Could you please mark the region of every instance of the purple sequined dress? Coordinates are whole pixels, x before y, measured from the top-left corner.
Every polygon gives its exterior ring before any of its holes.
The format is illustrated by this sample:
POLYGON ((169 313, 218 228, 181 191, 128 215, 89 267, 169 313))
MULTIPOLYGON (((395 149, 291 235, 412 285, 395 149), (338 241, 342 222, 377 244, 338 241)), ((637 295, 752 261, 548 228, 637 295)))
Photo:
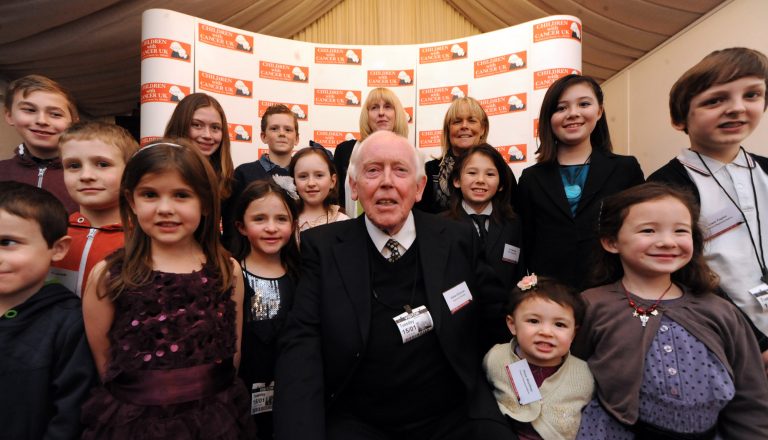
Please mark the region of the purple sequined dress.
POLYGON ((151 283, 140 288, 126 291, 115 300, 115 315, 110 333, 110 360, 105 379, 105 385, 95 389, 83 408, 82 419, 86 427, 82 439, 229 439, 256 438, 249 411, 249 395, 241 381, 234 378, 231 362, 236 347, 235 324, 235 304, 231 299, 231 291, 216 294, 214 273, 207 267, 200 271, 187 274, 155 272, 151 283))

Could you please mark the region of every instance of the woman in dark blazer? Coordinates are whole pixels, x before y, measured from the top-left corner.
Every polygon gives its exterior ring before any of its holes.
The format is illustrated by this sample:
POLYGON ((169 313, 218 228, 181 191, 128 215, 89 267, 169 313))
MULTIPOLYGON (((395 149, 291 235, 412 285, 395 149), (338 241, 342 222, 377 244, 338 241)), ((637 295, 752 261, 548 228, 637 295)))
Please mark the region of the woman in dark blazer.
POLYGON ((334 163, 338 175, 339 203, 344 209, 346 214, 352 218, 358 217, 355 208, 355 204, 350 198, 346 189, 347 179, 347 171, 351 155, 354 147, 375 131, 382 130, 392 131, 404 137, 408 137, 408 116, 396 94, 388 88, 374 88, 368 95, 361 109, 359 122, 360 140, 353 139, 347 140, 337 145, 334 154, 334 163))
POLYGON ((520 179, 515 206, 522 219, 525 255, 524 260, 529 272, 552 277, 578 288, 584 287, 589 274, 592 250, 598 245, 597 239, 598 217, 602 198, 643 182, 644 176, 637 160, 631 156, 622 156, 613 153, 603 102, 603 92, 592 78, 579 75, 567 75, 554 83, 547 92, 542 103, 539 120, 539 146, 536 164, 524 170, 520 179))

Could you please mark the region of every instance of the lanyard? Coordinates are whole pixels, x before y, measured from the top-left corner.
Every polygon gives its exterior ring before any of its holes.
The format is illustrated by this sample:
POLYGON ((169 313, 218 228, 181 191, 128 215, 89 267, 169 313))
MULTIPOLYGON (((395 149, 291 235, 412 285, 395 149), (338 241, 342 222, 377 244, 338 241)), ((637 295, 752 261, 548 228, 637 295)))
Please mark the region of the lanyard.
POLYGON ((761 279, 764 283, 768 283, 768 269, 766 268, 765 255, 763 247, 761 223, 757 196, 752 167, 751 168, 749 158, 743 147, 739 147, 744 156, 749 172, 755 206, 757 222, 757 229, 759 245, 759 254, 758 248, 753 237, 750 225, 744 213, 738 204, 725 189, 703 159, 700 153, 696 152, 701 162, 713 179, 740 213, 747 228, 748 234, 753 248, 762 274, 761 279))

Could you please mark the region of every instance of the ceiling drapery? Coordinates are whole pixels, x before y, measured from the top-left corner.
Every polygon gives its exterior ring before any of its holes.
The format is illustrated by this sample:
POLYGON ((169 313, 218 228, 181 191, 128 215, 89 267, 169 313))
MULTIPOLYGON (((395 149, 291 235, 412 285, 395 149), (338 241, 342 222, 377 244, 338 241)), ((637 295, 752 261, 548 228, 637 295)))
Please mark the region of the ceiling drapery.
POLYGON ((453 7, 443 0, 345 0, 305 29, 293 36, 295 40, 318 43, 388 45, 425 43, 466 37, 480 33, 479 29, 453 7))
MULTIPOLYGON (((83 112, 95 116, 127 114, 137 108, 140 85, 140 55, 141 13, 147 9, 162 7, 248 31, 286 38, 295 36, 342 2, 359 2, 365 0, 232 0, 224 1, 202 0, 68 0, 7 0, 0 3, 0 79, 11 80, 34 72, 57 79, 74 93, 83 112)), ((585 73, 601 79, 608 78, 723 2, 723 0, 444 0, 483 33, 554 14, 568 14, 580 17, 584 25, 583 64, 585 73)), ((430 13, 398 20, 416 0, 397 0, 401 8, 377 7, 376 24, 381 39, 403 27, 403 21, 414 21, 415 26, 447 26, 430 13)), ((419 38, 430 39, 429 34, 417 32, 419 38)), ((392 44, 381 40, 366 44, 392 44)), ((468 35, 453 35, 457 38, 468 35)))
POLYGON ((55 79, 70 89, 78 99, 79 106, 85 113, 95 116, 126 114, 137 108, 140 86, 141 13, 147 9, 160 8, 173 10, 249 31, 286 38, 290 37, 315 21, 343 0, 230 0, 226 1, 194 0, 153 1, 147 0, 119 1, 115 0, 20 0, 0 3, 0 77, 9 81, 30 73, 39 73, 55 79))
POLYGON ((484 33, 551 15, 560 14, 572 15, 581 18, 583 26, 583 72, 602 81, 610 77, 671 37, 723 2, 723 0, 520 0, 516 1, 502 0, 446 0, 484 33))

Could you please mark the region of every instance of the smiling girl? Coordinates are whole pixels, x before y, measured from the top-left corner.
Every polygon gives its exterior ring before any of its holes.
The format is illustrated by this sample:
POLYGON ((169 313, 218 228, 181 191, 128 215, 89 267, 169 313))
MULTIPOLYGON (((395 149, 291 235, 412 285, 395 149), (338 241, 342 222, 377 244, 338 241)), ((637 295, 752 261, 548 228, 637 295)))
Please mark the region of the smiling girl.
POLYGON ((252 394, 251 412, 257 425, 260 438, 272 438, 272 399, 274 395, 274 369, 277 337, 285 319, 285 315, 290 306, 299 274, 299 253, 297 241, 297 209, 289 195, 271 179, 253 181, 242 193, 235 208, 236 226, 240 235, 235 257, 240 261, 245 282, 243 344, 240 374, 252 394))
POLYGON ((768 386, 756 340, 743 315, 735 306, 714 294, 719 280, 707 265, 703 253, 703 235, 698 223, 699 209, 691 194, 657 183, 647 183, 605 198, 599 220, 599 257, 595 262, 593 288, 581 293, 587 305, 584 321, 574 342, 573 353, 587 361, 596 381, 597 396, 584 410, 578 439, 761 439, 768 438, 768 386))
POLYGON ((239 364, 243 297, 243 281, 239 266, 218 241, 219 203, 213 170, 202 155, 185 141, 179 144, 160 141, 140 149, 127 163, 121 182, 120 211, 123 224, 133 226, 125 230, 125 246, 95 266, 83 295, 83 315, 88 342, 102 382, 83 407, 84 439, 127 438, 162 439, 177 438, 236 439, 255 434, 248 412, 248 395, 235 371, 239 364))
POLYGON ((301 150, 294 155, 289 166, 290 172, 294 179, 299 198, 299 230, 303 231, 319 225, 331 223, 336 221, 349 219, 338 205, 331 203, 337 199, 337 175, 335 167, 330 157, 330 153, 322 147, 309 147, 301 150))
POLYGON ((588 267, 590 251, 596 242, 594 230, 601 201, 604 197, 643 182, 643 173, 636 159, 630 156, 621 156, 613 153, 603 102, 603 94, 598 84, 590 77, 572 74, 559 79, 548 90, 542 102, 539 120, 539 145, 536 164, 524 170, 520 179, 515 206, 522 219, 525 254, 525 262, 529 271, 552 277, 575 287, 584 286, 583 275, 588 267))
POLYGON ((228 127, 224 110, 216 99, 204 93, 194 93, 185 97, 176 107, 166 127, 164 137, 169 138, 185 138, 190 140, 209 161, 215 171, 218 181, 220 198, 225 201, 230 195, 234 169, 231 154, 228 127))
POLYGON ((521 229, 519 220, 510 206, 511 183, 513 179, 511 171, 499 152, 489 144, 483 143, 470 149, 459 157, 451 177, 453 190, 450 209, 447 213, 448 217, 472 224, 478 233, 485 251, 486 260, 493 268, 508 290, 512 289, 521 275, 518 266, 520 255, 521 229))

